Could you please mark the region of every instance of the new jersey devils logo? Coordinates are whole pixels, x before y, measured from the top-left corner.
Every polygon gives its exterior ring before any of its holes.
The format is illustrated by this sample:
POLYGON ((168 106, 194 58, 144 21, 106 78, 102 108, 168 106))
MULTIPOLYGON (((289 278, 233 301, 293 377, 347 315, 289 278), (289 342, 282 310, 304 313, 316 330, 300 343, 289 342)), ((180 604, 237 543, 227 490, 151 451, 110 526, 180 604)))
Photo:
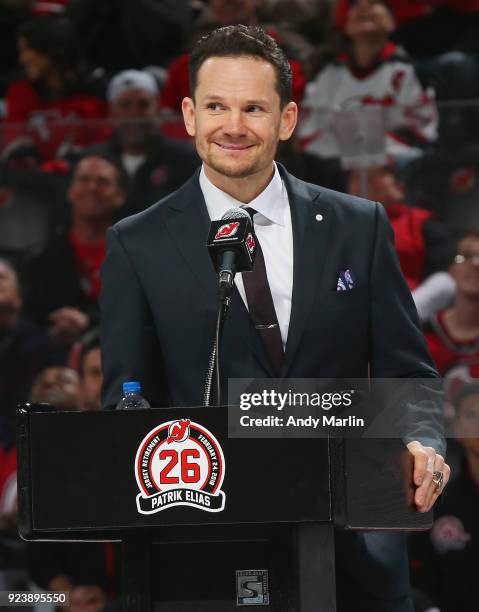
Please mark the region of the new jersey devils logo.
POLYGON ((246 239, 246 243, 248 250, 250 253, 251 254, 254 252, 256 244, 253 236, 251 233, 249 233, 246 239))
POLYGON ((240 222, 231 222, 231 223, 223 225, 219 228, 213 240, 229 238, 233 236, 237 233, 240 222))
POLYGON ((189 426, 191 422, 189 419, 181 419, 180 421, 176 421, 171 424, 168 430, 168 434, 167 443, 169 444, 175 441, 178 442, 182 442, 189 437, 189 426))
POLYGON ((142 514, 152 514, 174 506, 189 506, 209 512, 218 512, 224 509, 225 495, 221 488, 224 477, 224 456, 220 445, 212 433, 202 426, 186 418, 178 420, 165 422, 149 432, 142 441, 138 449, 135 460, 135 475, 140 492, 136 497, 138 511, 142 514))

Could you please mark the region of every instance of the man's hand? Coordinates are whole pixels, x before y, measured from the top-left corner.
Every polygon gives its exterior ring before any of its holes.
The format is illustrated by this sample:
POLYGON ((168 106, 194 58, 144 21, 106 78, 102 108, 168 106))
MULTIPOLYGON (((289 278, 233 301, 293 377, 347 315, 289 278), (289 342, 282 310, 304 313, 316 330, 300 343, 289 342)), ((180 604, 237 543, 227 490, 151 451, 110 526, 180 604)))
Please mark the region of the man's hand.
POLYGON ((88 316, 79 309, 72 307, 63 307, 52 312, 49 316, 51 324, 49 331, 50 336, 57 342, 61 344, 68 344, 73 342, 79 338, 86 330, 90 322, 88 316))
POLYGON ((406 445, 414 458, 414 471, 413 478, 416 489, 414 497, 414 501, 419 512, 426 512, 430 510, 448 482, 450 475, 450 467, 444 462, 444 458, 436 452, 434 448, 423 446, 419 441, 413 441, 406 445), (433 480, 433 473, 437 471, 442 472, 444 477, 442 487, 438 490, 433 480))

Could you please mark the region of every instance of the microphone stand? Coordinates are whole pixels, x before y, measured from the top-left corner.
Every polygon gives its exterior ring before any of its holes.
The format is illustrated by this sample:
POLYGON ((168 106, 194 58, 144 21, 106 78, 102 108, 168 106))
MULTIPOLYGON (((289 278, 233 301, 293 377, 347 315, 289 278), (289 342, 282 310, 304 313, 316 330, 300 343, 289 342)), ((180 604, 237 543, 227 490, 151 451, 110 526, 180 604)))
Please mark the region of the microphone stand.
POLYGON ((221 282, 221 271, 220 273, 220 281, 216 324, 215 333, 215 338, 209 360, 204 391, 204 406, 210 406, 212 385, 214 376, 216 381, 216 405, 221 406, 221 391, 220 360, 220 346, 224 323, 231 301, 232 284, 227 286, 221 282))
POLYGON ((218 271, 218 302, 215 337, 208 364, 203 400, 204 406, 210 406, 213 381, 214 376, 216 381, 216 405, 221 406, 220 347, 224 323, 230 306, 236 272, 251 269, 255 251, 254 233, 251 218, 248 212, 240 208, 234 207, 226 212, 219 221, 213 221, 207 243, 208 248, 214 247, 213 263, 218 271), (239 229, 239 232, 230 244, 222 244, 221 240, 226 236, 235 236, 239 229))

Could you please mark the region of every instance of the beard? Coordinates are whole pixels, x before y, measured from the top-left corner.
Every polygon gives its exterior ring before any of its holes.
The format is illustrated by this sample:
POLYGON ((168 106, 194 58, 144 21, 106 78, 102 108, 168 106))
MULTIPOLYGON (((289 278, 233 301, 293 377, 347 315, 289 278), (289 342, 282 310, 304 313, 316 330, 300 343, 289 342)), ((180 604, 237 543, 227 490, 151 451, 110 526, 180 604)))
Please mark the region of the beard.
MULTIPOLYGON (((198 151, 204 163, 211 167, 217 173, 228 178, 243 179, 256 174, 263 169, 264 166, 270 165, 272 160, 268 157, 264 156, 253 155, 249 158, 243 160, 227 159, 226 155, 212 153, 208 151, 203 155, 198 151)), ((273 154, 273 159, 276 154, 276 148, 273 154)))
POLYGON ((256 173, 258 169, 257 164, 253 161, 249 163, 232 165, 220 160, 216 160, 211 158, 206 160, 209 166, 218 173, 229 178, 246 178, 256 173))

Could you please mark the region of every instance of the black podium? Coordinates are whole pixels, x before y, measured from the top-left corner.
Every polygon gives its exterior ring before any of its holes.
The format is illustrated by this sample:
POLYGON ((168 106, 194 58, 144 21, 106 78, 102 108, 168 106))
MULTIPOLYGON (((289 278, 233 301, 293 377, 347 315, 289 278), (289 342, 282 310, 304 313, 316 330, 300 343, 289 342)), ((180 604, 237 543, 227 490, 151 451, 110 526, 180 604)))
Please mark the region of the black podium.
POLYGON ((24 540, 71 541, 122 541, 123 553, 125 611, 136 612, 189 610, 226 611, 249 606, 283 612, 335 612, 334 525, 347 529, 427 529, 431 523, 431 514, 417 514, 412 504, 412 464, 403 443, 398 440, 264 439, 228 438, 228 408, 220 407, 181 408, 80 413, 57 412, 45 405, 25 405, 17 410, 19 529, 24 540))

